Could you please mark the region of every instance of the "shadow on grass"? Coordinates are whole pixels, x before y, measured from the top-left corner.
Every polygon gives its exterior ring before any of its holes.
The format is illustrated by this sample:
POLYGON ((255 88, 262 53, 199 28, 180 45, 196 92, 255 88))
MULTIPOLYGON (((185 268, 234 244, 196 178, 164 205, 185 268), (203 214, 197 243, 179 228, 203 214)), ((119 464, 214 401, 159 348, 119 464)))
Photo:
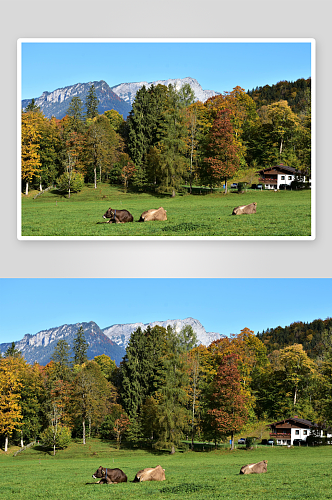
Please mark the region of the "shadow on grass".
MULTIPOLYGON (((131 451, 145 451, 152 455, 157 456, 164 456, 170 454, 170 450, 160 449, 153 448, 153 443, 144 443, 134 444, 126 441, 122 441, 120 446, 118 449, 122 450, 131 451)), ((116 442, 105 439, 101 439, 102 442, 108 444, 116 449, 117 445, 116 442)), ((187 450, 176 449, 176 453, 181 453, 187 450)))

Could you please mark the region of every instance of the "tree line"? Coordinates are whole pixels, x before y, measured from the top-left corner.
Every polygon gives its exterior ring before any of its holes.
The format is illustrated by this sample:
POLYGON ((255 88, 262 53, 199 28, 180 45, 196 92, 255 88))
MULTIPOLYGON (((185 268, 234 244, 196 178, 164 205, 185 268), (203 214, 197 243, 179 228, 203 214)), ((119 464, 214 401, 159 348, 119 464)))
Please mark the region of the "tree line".
POLYGON ((303 95, 300 111, 294 112, 283 95, 269 104, 263 104, 254 92, 253 97, 238 86, 231 91, 210 98, 204 103, 196 101, 191 86, 187 84, 177 90, 175 86, 153 85, 147 89, 144 85, 137 93, 130 113, 126 120, 115 110, 105 111, 103 115, 98 115, 98 101, 95 89, 92 84, 84 103, 77 95, 72 98, 66 116, 60 120, 55 118, 47 119, 32 100, 22 113, 21 134, 22 189, 27 195, 30 187, 41 190, 54 184, 60 192, 69 193, 81 190, 85 183, 93 183, 96 189, 98 182, 107 182, 142 191, 175 194, 196 185, 212 188, 224 185, 227 194, 227 181, 235 177, 251 184, 258 169, 265 168, 282 162, 308 175, 311 167, 311 96, 309 87, 303 95))
POLYGON ((330 330, 324 329, 325 350, 315 360, 309 357, 302 344, 296 343, 269 352, 264 342, 248 328, 244 328, 240 333, 214 341, 209 346, 197 345, 196 335, 190 326, 186 326, 178 334, 173 327, 138 328, 132 333, 123 359, 119 367, 105 354, 88 361, 86 354, 88 346, 81 326, 74 339, 72 358, 67 342, 63 339, 59 340, 54 350, 51 362, 44 366, 27 364, 13 343, 0 360, 0 435, 7 451, 8 441, 24 444, 37 439, 54 449, 67 445, 72 437, 81 437, 84 445, 88 437, 95 436, 120 443, 124 439, 137 447, 141 446, 174 451, 186 440, 194 447, 194 441, 212 441, 216 444, 230 438, 234 446, 234 435, 242 431, 247 425, 259 422, 268 423, 295 415, 323 425, 332 425, 332 343, 330 330))

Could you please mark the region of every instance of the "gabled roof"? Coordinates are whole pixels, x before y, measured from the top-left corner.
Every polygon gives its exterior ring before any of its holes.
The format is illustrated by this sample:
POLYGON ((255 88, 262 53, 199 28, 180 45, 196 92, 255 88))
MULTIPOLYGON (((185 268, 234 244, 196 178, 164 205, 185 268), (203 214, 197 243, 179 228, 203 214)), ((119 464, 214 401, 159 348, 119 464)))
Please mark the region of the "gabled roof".
POLYGON ((276 165, 272 167, 267 167, 269 168, 259 170, 258 172, 262 173, 263 172, 267 172, 271 170, 275 170, 288 172, 294 175, 297 173, 301 174, 301 172, 292 167, 287 166, 282 163, 278 164, 280 165, 276 165))
POLYGON ((294 416, 275 423, 269 424, 269 426, 276 426, 288 423, 294 423, 295 425, 297 424, 303 426, 310 427, 317 427, 317 424, 314 423, 308 420, 299 418, 296 416, 294 416))

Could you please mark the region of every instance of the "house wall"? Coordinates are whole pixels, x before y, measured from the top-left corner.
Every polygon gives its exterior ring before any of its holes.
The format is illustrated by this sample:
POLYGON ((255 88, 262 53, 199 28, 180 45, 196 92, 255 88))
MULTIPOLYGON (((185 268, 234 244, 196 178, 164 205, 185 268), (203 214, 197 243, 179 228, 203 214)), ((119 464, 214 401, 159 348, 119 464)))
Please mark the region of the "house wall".
POLYGON ((297 428, 291 428, 291 444, 293 444, 293 440, 296 439, 301 439, 305 441, 310 433, 310 431, 309 429, 297 428))
POLYGON ((279 189, 280 184, 285 184, 290 185, 291 183, 295 178, 295 176, 293 175, 288 174, 284 173, 286 174, 278 174, 277 177, 277 188, 279 189), (281 178, 284 177, 284 179, 281 178))

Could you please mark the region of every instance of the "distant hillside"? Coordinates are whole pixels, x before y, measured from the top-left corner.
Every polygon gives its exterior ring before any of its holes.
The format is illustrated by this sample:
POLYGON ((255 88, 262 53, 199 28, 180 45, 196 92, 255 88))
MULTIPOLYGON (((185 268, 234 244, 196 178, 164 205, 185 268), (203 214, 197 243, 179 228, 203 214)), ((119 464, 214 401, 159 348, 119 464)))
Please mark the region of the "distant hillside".
MULTIPOLYGON (((146 324, 141 323, 123 324, 118 324, 107 327, 101 330, 99 326, 93 321, 86 323, 67 324, 41 331, 33 335, 29 334, 24 335, 23 339, 15 342, 15 346, 23 355, 27 362, 33 364, 35 361, 41 365, 46 365, 50 361, 57 343, 61 339, 65 339, 72 349, 74 338, 79 328, 82 326, 86 340, 89 345, 87 355, 89 360, 98 355, 105 354, 115 361, 118 366, 125 355, 125 350, 127 346, 132 332, 140 327, 144 330, 149 326, 153 327, 159 325, 167 328, 168 325, 174 326, 178 333, 186 325, 191 325, 198 338, 198 342, 208 346, 212 341, 222 337, 219 333, 208 333, 199 321, 192 318, 187 318, 183 320, 179 319, 162 321, 158 321, 146 324)), ((3 342, 0 346, 0 352, 5 353, 8 348, 13 344, 3 342)))
POLYGON ((207 346, 215 340, 216 340, 224 336, 220 334, 212 332, 207 332, 201 323, 197 320, 193 318, 186 318, 185 320, 177 319, 161 321, 157 321, 145 324, 141 323, 122 324, 118 324, 102 329, 103 333, 109 337, 114 342, 123 348, 127 347, 131 335, 139 326, 143 331, 149 326, 152 328, 157 325, 166 328, 169 326, 175 327, 176 332, 180 332, 182 328, 188 325, 192 327, 193 331, 197 334, 198 344, 202 344, 207 346))
MULTIPOLYGON (((96 95, 99 100, 98 111, 101 114, 108 110, 114 109, 126 119, 131 109, 131 105, 122 100, 109 86, 104 80, 80 84, 80 83, 62 88, 57 89, 51 92, 46 91, 39 97, 35 97, 35 103, 42 111, 47 118, 51 118, 53 116, 61 120, 67 113, 68 108, 73 97, 76 96, 80 98, 84 104, 89 90, 92 84, 94 84, 96 91, 96 95)), ((22 100, 22 110, 30 103, 32 99, 22 100)))
POLYGON ((209 98, 213 96, 220 94, 212 90, 204 90, 197 80, 193 78, 189 77, 184 77, 186 78, 178 79, 158 80, 153 82, 149 82, 149 83, 145 81, 129 83, 123 83, 112 87, 112 90, 120 97, 125 101, 132 105, 134 101, 137 91, 144 86, 147 89, 154 85, 154 86, 161 85, 167 86, 172 85, 178 90, 183 87, 184 84, 189 84, 195 95, 195 99, 204 102, 209 98))
POLYGON ((305 110, 308 100, 308 92, 311 93, 311 78, 306 79, 302 78, 293 82, 285 81, 281 81, 271 86, 267 85, 263 87, 257 87, 247 92, 248 94, 256 103, 257 108, 282 100, 287 100, 288 104, 297 115, 305 110))
MULTIPOLYGON (((35 335, 25 334, 22 340, 15 342, 15 347, 21 352, 28 363, 33 364, 35 361, 41 365, 45 365, 50 362, 52 356, 57 343, 61 339, 65 339, 72 349, 74 338, 79 328, 83 327, 86 340, 89 345, 87 353, 88 359, 92 359, 98 355, 105 354, 115 361, 117 365, 119 365, 126 351, 115 343, 106 336, 95 322, 87 323, 67 324, 39 332, 35 335)), ((4 353, 12 343, 4 343, 0 345, 0 352, 4 353)))
POLYGON ((275 328, 269 328, 261 333, 257 332, 257 336, 266 346, 269 353, 274 350, 278 350, 294 344, 302 344, 304 349, 310 357, 314 359, 321 355, 326 349, 324 345, 326 342, 326 337, 332 338, 332 318, 328 318, 324 320, 318 319, 310 323, 295 322, 288 326, 284 327, 279 326, 275 328))

